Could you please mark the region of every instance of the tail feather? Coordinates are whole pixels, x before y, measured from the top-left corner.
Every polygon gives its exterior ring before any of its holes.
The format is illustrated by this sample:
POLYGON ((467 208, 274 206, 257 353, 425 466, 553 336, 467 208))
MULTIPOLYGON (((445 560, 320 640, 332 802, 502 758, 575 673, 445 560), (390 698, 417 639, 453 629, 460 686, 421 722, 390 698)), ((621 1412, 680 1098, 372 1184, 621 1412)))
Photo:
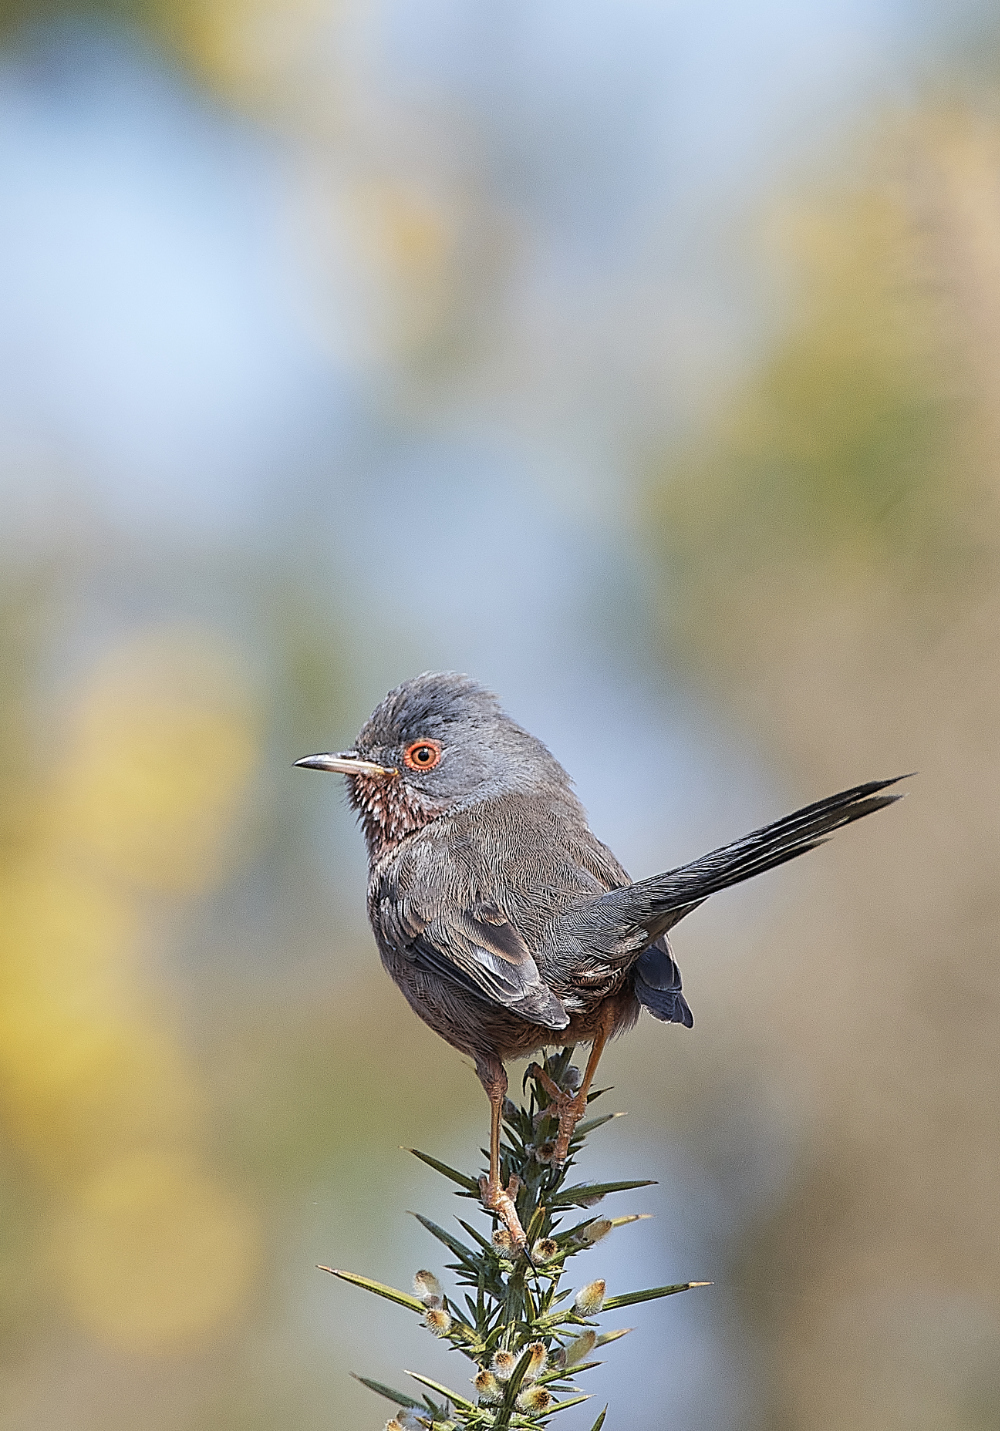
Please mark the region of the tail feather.
POLYGON ((882 795, 877 793, 905 777, 869 782, 815 803, 705 855, 687 865, 639 883, 648 888, 656 901, 667 900, 671 907, 699 899, 786 862, 823 844, 833 832, 902 798, 902 794, 882 795))
MULTIPOLYGON (((701 898, 785 862, 821 845, 836 830, 889 805, 902 798, 901 794, 883 795, 878 793, 908 776, 868 782, 814 803, 714 851, 667 875, 655 877, 650 883, 675 881, 689 888, 683 899, 701 898)), ((664 893, 675 899, 674 891, 665 887, 664 893)))
POLYGON ((633 986, 636 997, 659 1021, 679 1023, 690 1028, 694 1023, 693 1015, 682 991, 682 980, 679 968, 671 955, 666 939, 659 939, 644 950, 634 965, 633 986))
POLYGON ((708 896, 782 864, 823 844, 834 831, 903 798, 898 794, 887 795, 879 793, 907 776, 885 780, 868 782, 809 805, 681 867, 613 891, 594 900, 589 908, 598 925, 618 934, 619 959, 646 946, 708 896))

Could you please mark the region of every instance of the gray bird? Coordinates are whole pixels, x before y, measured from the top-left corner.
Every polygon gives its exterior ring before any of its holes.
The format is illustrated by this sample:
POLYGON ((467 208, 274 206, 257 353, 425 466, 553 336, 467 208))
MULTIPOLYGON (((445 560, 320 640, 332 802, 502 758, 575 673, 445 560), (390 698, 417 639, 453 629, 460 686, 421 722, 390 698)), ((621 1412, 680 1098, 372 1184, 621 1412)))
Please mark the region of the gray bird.
POLYGON ((383 963, 417 1014, 449 1044, 472 1058, 491 1105, 490 1170, 480 1183, 484 1206, 502 1219, 521 1251, 526 1241, 515 1210, 516 1178, 505 1189, 500 1182, 500 1125, 507 1083, 504 1061, 553 1044, 590 1043, 591 1052, 581 1084, 572 1096, 548 1082, 560 1116, 553 1162, 564 1163, 606 1040, 634 1025, 643 1006, 660 1021, 694 1025, 666 934, 711 894, 814 849, 833 831, 901 798, 879 793, 896 780, 871 781, 817 802, 679 868, 633 883, 611 851, 593 835, 566 772, 544 745, 505 714, 493 694, 464 675, 428 672, 398 686, 379 705, 348 752, 307 756, 295 764, 345 775, 366 838, 370 870, 367 910, 383 963))

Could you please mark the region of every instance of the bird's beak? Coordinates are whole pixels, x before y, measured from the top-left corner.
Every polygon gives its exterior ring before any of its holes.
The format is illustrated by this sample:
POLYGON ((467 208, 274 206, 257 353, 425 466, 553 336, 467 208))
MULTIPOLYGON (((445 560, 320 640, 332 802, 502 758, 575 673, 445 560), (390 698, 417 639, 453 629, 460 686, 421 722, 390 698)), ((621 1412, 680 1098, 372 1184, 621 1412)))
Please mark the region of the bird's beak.
POLYGON ((354 750, 336 754, 324 753, 306 756, 293 763, 297 766, 334 773, 341 773, 347 775, 363 775, 385 777, 398 773, 393 769, 388 769, 377 764, 360 758, 354 750))

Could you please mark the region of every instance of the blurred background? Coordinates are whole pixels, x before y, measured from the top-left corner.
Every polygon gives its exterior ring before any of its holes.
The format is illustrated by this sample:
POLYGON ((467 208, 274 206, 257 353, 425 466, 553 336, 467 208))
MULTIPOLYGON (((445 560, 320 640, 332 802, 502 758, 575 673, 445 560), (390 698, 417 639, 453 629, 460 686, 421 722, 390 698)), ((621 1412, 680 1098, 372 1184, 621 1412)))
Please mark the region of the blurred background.
POLYGON ((336 781, 289 768, 298 755, 346 745, 387 687, 425 668, 466 669, 569 767, 596 829, 638 877, 679 862, 840 786, 917 769, 908 800, 801 863, 720 897, 676 932, 695 1031, 645 1023, 603 1063, 624 1119, 596 1137, 585 1170, 660 1179, 617 1211, 657 1214, 602 1244, 592 1269, 614 1288, 704 1277, 712 1289, 644 1308, 589 1388, 635 1431, 980 1431, 1000 1423, 1000 1250, 998 1192, 1000 829, 1000 10, 931 0, 463 0, 6 0, 0 8, 0 1339, 0 1421, 12 1431, 298 1431, 383 1425, 387 1411, 348 1371, 401 1383, 405 1365, 454 1382, 465 1374, 410 1318, 313 1270, 322 1261, 397 1283, 443 1260, 406 1208, 446 1221, 465 1207, 401 1143, 469 1166, 486 1134, 487 1106, 470 1067, 417 1022, 381 971, 364 921, 364 851, 336 781))

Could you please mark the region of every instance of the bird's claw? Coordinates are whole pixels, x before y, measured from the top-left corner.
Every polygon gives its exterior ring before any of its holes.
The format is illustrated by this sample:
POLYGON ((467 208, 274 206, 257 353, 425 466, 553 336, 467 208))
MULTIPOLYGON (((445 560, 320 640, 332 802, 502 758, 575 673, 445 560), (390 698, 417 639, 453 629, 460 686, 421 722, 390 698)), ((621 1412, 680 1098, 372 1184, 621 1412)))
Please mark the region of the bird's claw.
POLYGON ((494 1181, 487 1175, 483 1175, 479 1181, 482 1204, 486 1210, 496 1214, 501 1220, 507 1229, 517 1252, 527 1254, 527 1238, 516 1211, 515 1200, 521 1186, 519 1178, 512 1174, 506 1190, 498 1180, 494 1181))
MULTIPOLYGON (((530 1077, 540 1084, 548 1094, 552 1104, 557 1104, 568 1096, 542 1066, 536 1062, 532 1062, 525 1070, 525 1080, 530 1077)), ((547 1108, 542 1112, 547 1113, 547 1108)))
POLYGON ((551 1161, 557 1169, 565 1163, 569 1153, 569 1145, 577 1125, 582 1118, 587 1108, 587 1096, 581 1092, 570 1096, 565 1094, 558 1108, 559 1126, 551 1161))
POLYGON ((587 1097, 583 1090, 573 1093, 566 1092, 536 1063, 532 1063, 527 1070, 527 1074, 535 1078, 549 1095, 550 1102, 544 1113, 558 1116, 558 1131, 549 1162, 558 1169, 566 1162, 569 1152, 569 1145, 576 1127, 587 1108, 587 1097))

